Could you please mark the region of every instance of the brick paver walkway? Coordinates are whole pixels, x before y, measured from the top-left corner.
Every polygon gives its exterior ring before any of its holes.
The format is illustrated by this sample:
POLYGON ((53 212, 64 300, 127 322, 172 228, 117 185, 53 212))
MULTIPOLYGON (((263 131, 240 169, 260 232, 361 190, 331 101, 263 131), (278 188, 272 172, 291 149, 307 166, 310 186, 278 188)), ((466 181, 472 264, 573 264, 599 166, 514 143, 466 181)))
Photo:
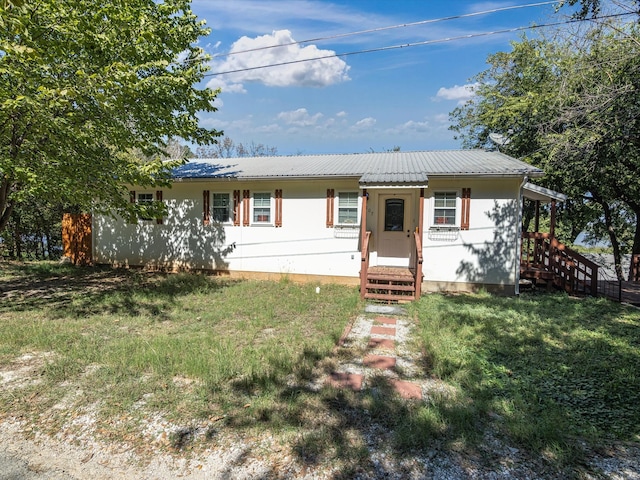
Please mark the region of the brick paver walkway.
POLYGON ((402 397, 408 399, 423 399, 422 387, 416 382, 407 377, 406 371, 416 370, 407 367, 407 362, 411 363, 411 359, 404 357, 400 358, 399 351, 407 339, 407 334, 410 327, 410 321, 406 317, 379 315, 372 318, 364 316, 358 318, 342 342, 341 349, 354 352, 354 357, 341 363, 328 377, 328 383, 338 388, 347 388, 357 392, 370 387, 370 382, 373 378, 380 377, 384 378, 392 389, 402 397), (402 368, 398 368, 400 361, 403 363, 402 368), (361 354, 364 346, 365 354, 361 354))

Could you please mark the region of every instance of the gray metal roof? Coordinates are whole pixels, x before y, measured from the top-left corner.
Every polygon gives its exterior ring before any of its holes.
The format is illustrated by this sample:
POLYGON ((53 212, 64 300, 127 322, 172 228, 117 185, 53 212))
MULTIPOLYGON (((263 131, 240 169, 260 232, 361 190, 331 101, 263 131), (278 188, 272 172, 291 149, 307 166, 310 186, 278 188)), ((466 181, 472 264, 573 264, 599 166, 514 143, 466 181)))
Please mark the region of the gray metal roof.
POLYGON ((531 199, 545 202, 549 202, 552 200, 557 200, 562 202, 566 201, 568 197, 565 194, 528 182, 523 186, 523 195, 527 198, 531 199))
POLYGON ((516 159, 495 151, 473 150, 453 150, 447 151, 386 152, 380 153, 287 156, 199 159, 193 159, 186 164, 174 169, 173 177, 177 179, 249 179, 351 177, 356 178, 363 184, 424 184, 429 176, 485 176, 500 177, 507 176, 520 177, 526 175, 530 177, 539 177, 543 174, 542 170, 516 159))

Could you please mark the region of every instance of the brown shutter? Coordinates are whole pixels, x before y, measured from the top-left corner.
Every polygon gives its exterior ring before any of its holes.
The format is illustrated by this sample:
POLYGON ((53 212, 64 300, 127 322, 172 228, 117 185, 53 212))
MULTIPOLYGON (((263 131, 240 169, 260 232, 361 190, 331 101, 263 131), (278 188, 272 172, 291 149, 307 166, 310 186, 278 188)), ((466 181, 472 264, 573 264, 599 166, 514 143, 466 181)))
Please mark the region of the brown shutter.
POLYGON ((243 193, 243 226, 249 226, 250 224, 250 190, 244 190, 243 193))
POLYGON ((240 196, 240 190, 234 190, 233 195, 233 225, 235 226, 239 226, 240 224, 240 205, 241 201, 240 196))
POLYGON ((326 227, 329 228, 334 226, 334 200, 335 194, 334 189, 327 189, 327 193, 326 216, 326 227))
MULTIPOLYGON (((129 192, 129 200, 131 204, 135 204, 136 202, 136 192, 132 190, 130 191, 129 192)), ((136 215, 132 213, 130 213, 130 215, 128 219, 128 223, 137 223, 136 215)))
POLYGON ((209 225, 210 223, 210 211, 209 207, 210 197, 210 191, 208 190, 204 190, 203 193, 203 224, 205 225, 209 225))
POLYGON ((275 227, 282 227, 282 189, 276 189, 275 194, 276 203, 275 204, 275 227))
POLYGON ((470 224, 470 210, 471 188, 463 188, 462 191, 461 221, 460 226, 460 230, 469 230, 470 224))
MULTIPOLYGON (((158 202, 162 202, 163 200, 163 194, 162 190, 157 190, 156 193, 156 201, 158 202)), ((163 219, 164 218, 160 217, 156 219, 156 223, 160 225, 163 224, 163 219)))

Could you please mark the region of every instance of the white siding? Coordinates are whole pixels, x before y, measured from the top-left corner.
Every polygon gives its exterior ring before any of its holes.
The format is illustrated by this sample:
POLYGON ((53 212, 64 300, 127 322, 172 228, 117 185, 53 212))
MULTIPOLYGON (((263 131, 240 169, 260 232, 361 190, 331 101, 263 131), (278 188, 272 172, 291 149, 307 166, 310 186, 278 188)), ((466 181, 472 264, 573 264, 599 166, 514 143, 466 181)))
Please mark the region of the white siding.
MULTIPOLYGON (((519 268, 517 249, 518 245, 519 197, 519 179, 514 179, 458 181, 434 179, 430 181, 429 187, 425 192, 425 200, 423 254, 424 258, 423 267, 425 281, 438 283, 461 282, 500 285, 514 285, 516 280, 516 268, 519 268), (460 192, 462 188, 471 188, 470 215, 470 230, 438 231, 433 225, 433 193, 439 191, 455 191, 460 192)), ((460 220, 460 200, 456 215, 460 220)))
MULTIPOLYGON (((326 227, 327 188, 335 191, 334 222, 338 222, 338 197, 340 192, 353 191, 360 192, 357 181, 325 180, 277 180, 249 181, 228 180, 175 182, 173 188, 163 190, 163 198, 169 210, 161 226, 155 220, 131 224, 108 217, 95 216, 94 221, 94 258, 96 262, 135 265, 150 265, 170 268, 225 269, 233 271, 332 276, 357 278, 360 270, 359 229, 347 230, 326 227), (275 189, 282 189, 282 228, 271 225, 244 225, 241 217, 240 227, 230 223, 203 225, 203 192, 228 193, 233 204, 233 190, 256 192, 270 192, 272 199, 271 220, 275 222, 275 189)), ((456 283, 467 284, 515 285, 518 260, 519 178, 438 179, 432 177, 425 191, 423 250, 424 282, 444 285, 456 283), (471 188, 470 230, 440 231, 433 224, 433 192, 454 191, 460 196, 462 188, 471 188)), ((367 230, 373 231, 371 249, 372 266, 376 264, 376 243, 379 196, 392 191, 410 192, 413 215, 409 228, 412 232, 418 225, 419 188, 387 190, 370 189, 367 210, 367 230)), ((459 224, 461 203, 458 199, 456 216, 459 224)), ((361 198, 358 202, 358 219, 361 220, 361 198)))
MULTIPOLYGON (((175 182, 172 188, 163 190, 163 198, 169 211, 161 226, 154 221, 131 224, 108 217, 96 217, 94 223, 95 253, 95 262, 134 265, 146 265, 259 272, 357 277, 360 269, 358 243, 359 230, 355 230, 348 238, 337 238, 336 229, 326 227, 326 189, 332 188, 337 191, 358 191, 357 181, 336 181, 329 184, 325 181, 288 181, 237 182, 233 181, 195 181, 175 182), (256 192, 270 192, 272 196, 271 225, 235 226, 231 223, 203 225, 203 190, 209 190, 211 194, 228 192, 233 200, 233 190, 256 192), (282 227, 275 228, 275 189, 282 189, 282 227)), ((337 222, 337 198, 336 197, 334 217, 337 222)))

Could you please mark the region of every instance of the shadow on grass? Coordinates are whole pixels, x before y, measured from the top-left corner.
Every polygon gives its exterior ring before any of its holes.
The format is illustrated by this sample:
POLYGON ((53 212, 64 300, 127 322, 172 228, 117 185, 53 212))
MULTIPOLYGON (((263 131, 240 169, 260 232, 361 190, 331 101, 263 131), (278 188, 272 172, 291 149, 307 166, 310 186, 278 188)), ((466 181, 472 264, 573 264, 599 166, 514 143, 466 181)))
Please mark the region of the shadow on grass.
POLYGON ((163 311, 174 305, 177 298, 194 293, 214 292, 225 288, 233 282, 210 276, 191 274, 169 274, 133 269, 115 269, 107 266, 83 267, 45 262, 13 262, 0 264, 0 313, 7 312, 43 310, 51 320, 70 317, 75 318, 98 314, 149 315, 162 317, 163 311))
MULTIPOLYGON (((436 452, 455 452, 472 457, 488 471, 516 460, 549 478, 558 475, 578 476, 586 470, 585 450, 610 441, 640 439, 640 358, 640 313, 603 299, 574 299, 562 294, 534 294, 512 299, 482 295, 425 298, 412 307, 421 324, 417 327, 424 352, 424 366, 431 376, 453 385, 455 394, 432 392, 427 402, 407 401, 396 396, 385 375, 368 380, 368 387, 360 393, 326 387, 318 389, 302 382, 294 384, 275 365, 269 377, 247 379, 235 385, 238 402, 247 401, 246 412, 227 417, 228 425, 242 430, 262 424, 267 428, 300 430, 293 443, 293 451, 301 462, 311 467, 332 458, 342 463, 342 471, 333 478, 349 478, 363 471, 385 476, 385 466, 372 461, 369 448, 388 449, 400 459, 436 452), (275 399, 268 407, 249 405, 252 397, 268 395, 275 399)), ((297 362, 319 362, 321 355, 306 351, 297 362)))
POLYGON ((421 339, 426 352, 425 363, 433 374, 456 385, 469 406, 470 417, 478 423, 492 424, 497 431, 520 446, 554 459, 560 464, 578 461, 581 453, 580 439, 596 442, 614 439, 633 440, 640 438, 640 338, 640 313, 604 299, 574 299, 562 294, 527 294, 519 298, 498 298, 485 295, 425 298, 415 306, 421 321, 421 339))

